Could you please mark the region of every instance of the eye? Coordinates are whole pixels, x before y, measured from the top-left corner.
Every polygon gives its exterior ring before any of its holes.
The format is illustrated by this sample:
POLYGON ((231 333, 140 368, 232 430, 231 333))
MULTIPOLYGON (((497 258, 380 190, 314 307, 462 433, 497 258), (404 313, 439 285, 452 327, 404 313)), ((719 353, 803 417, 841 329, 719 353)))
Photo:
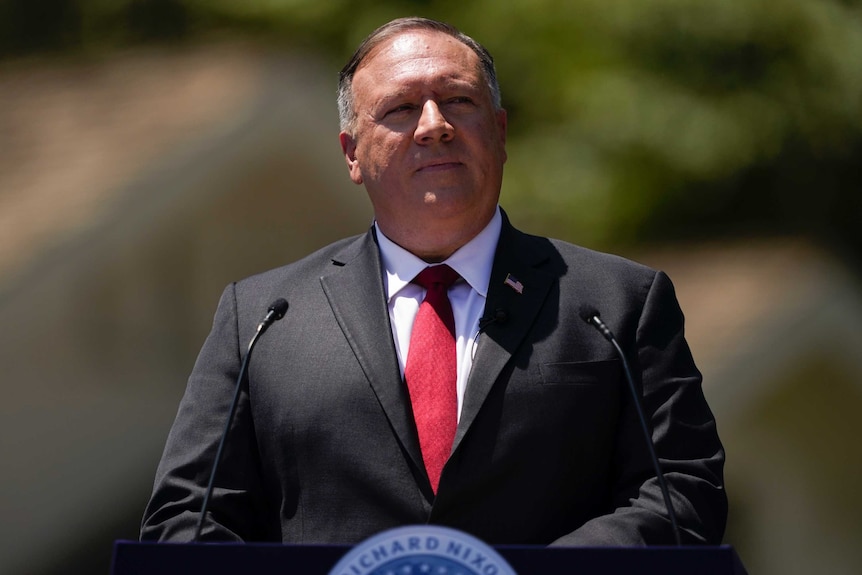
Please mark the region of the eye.
POLYGON ((410 112, 416 108, 413 104, 403 103, 390 108, 385 112, 384 117, 386 116, 402 114, 410 112))
POLYGON ((473 104, 473 99, 468 96, 456 96, 447 100, 447 103, 452 104, 473 104))

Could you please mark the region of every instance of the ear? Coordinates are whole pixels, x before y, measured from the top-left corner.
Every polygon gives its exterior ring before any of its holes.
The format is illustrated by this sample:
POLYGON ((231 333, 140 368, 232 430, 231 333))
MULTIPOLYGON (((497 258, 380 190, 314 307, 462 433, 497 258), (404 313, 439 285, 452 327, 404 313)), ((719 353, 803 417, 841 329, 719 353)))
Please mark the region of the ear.
POLYGON ((339 135, 341 145, 347 164, 351 180, 356 184, 362 184, 363 180, 359 163, 356 157, 356 141, 354 137, 343 131, 339 135))
POLYGON ((507 133, 507 113, 505 109, 500 109, 496 111, 496 120, 498 128, 498 136, 500 139, 500 144, 503 156, 503 162, 505 163, 507 156, 505 148, 507 133))

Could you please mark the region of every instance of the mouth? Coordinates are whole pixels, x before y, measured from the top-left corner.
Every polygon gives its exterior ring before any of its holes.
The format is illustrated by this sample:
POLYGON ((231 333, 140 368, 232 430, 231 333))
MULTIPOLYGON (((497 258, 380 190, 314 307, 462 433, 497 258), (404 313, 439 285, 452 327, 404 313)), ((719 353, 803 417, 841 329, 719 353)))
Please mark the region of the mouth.
POLYGON ((436 162, 431 162, 420 167, 416 172, 426 172, 430 173, 450 170, 458 168, 464 165, 460 162, 454 161, 434 161, 436 162))

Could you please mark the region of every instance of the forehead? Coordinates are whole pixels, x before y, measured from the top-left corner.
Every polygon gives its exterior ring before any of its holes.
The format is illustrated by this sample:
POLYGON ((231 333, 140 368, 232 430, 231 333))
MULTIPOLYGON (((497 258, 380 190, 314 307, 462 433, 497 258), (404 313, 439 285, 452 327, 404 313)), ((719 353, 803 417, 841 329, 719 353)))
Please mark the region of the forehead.
POLYGON ((391 86, 400 84, 427 83, 438 81, 461 81, 473 83, 481 82, 480 60, 472 49, 455 38, 442 32, 422 30, 410 30, 383 41, 368 54, 354 76, 354 89, 391 86))

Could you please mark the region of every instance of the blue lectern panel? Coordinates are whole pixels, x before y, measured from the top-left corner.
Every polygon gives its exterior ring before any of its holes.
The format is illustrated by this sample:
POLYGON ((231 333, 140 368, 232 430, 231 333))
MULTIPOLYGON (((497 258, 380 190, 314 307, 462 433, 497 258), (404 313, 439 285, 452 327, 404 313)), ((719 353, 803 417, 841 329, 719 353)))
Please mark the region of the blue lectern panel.
MULTIPOLYGON (((168 544, 124 542, 115 543, 112 575, 327 575, 340 558, 350 550, 350 546, 255 544, 168 544)), ((728 546, 711 547, 587 548, 558 548, 501 546, 495 548, 520 575, 744 575, 745 571, 732 548, 728 546)))

